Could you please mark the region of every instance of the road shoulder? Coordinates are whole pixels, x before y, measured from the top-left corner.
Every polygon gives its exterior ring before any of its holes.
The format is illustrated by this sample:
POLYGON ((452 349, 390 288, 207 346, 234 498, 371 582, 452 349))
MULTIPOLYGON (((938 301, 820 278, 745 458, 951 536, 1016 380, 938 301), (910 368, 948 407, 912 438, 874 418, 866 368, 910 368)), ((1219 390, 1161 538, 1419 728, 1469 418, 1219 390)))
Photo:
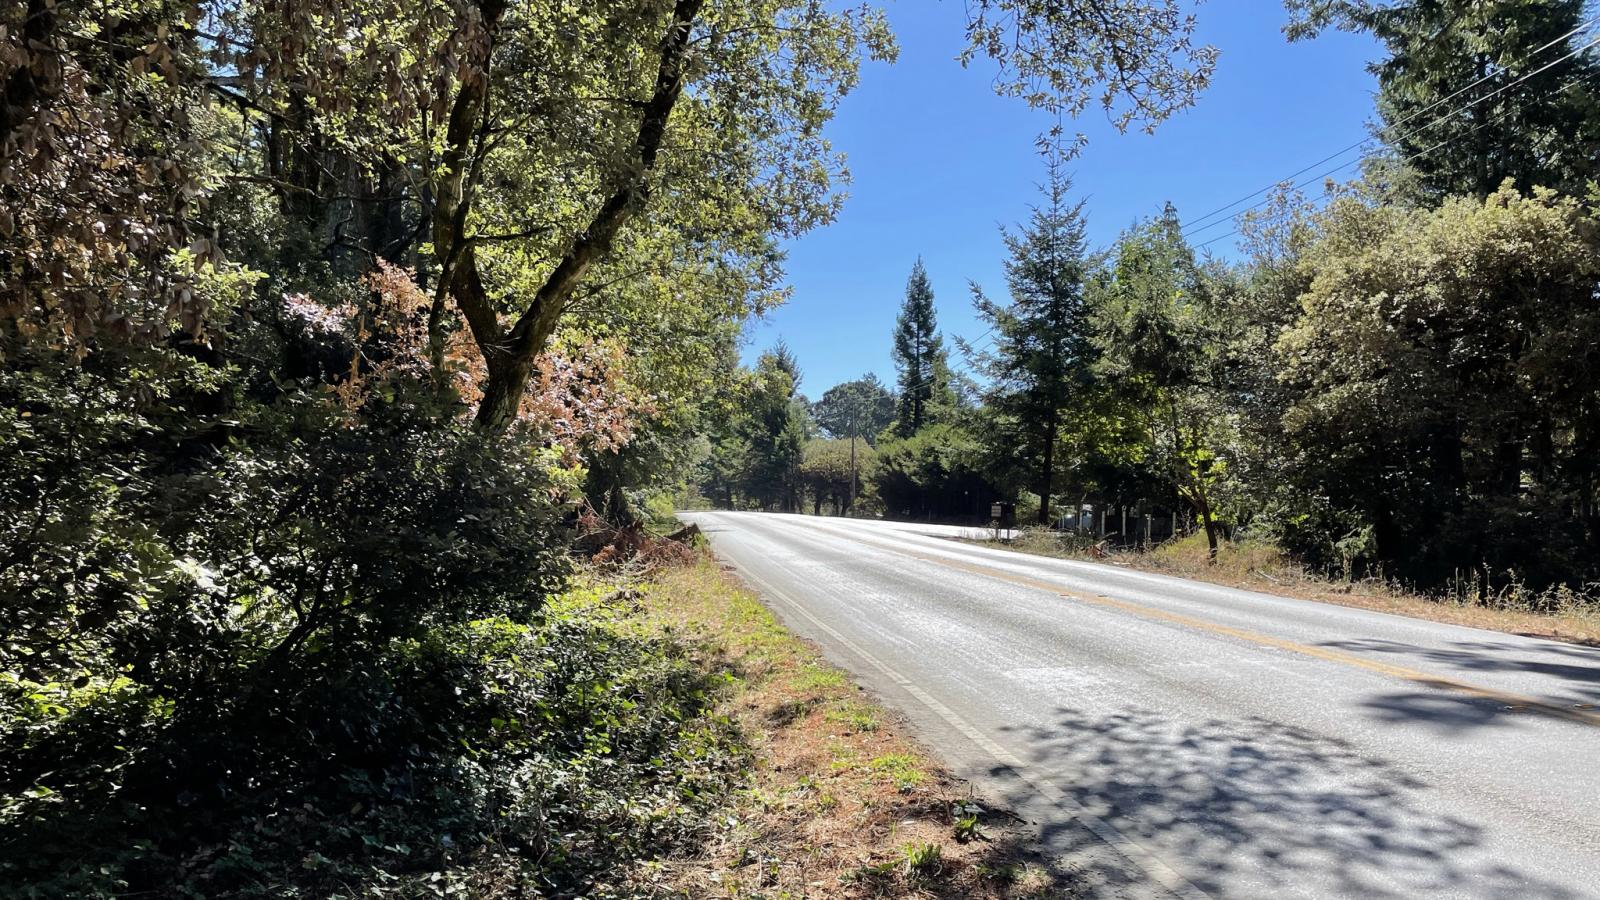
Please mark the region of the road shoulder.
POLYGON ((992 803, 934 759, 912 738, 907 722, 875 700, 844 672, 826 662, 816 648, 784 628, 770 610, 729 571, 709 559, 657 573, 643 597, 648 622, 685 639, 702 665, 723 673, 731 688, 721 710, 749 739, 754 759, 747 785, 716 827, 714 838, 693 858, 654 862, 636 874, 637 886, 654 896, 709 897, 766 896, 1032 898, 1083 896, 1085 889, 1077 874, 1048 864, 1038 851, 1034 827, 992 803))

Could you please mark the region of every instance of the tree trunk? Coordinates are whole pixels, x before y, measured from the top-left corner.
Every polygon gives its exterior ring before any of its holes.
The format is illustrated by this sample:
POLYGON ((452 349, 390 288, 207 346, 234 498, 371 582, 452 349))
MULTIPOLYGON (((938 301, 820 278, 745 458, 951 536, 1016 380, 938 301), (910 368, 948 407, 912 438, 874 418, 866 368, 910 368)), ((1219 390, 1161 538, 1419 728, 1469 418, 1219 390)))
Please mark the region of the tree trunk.
POLYGON ((488 375, 477 415, 478 424, 492 432, 504 432, 516 418, 533 369, 533 358, 510 357, 488 365, 488 375))
POLYGON ((1208 564, 1214 564, 1219 552, 1219 543, 1217 527, 1208 504, 1202 503, 1200 509, 1200 513, 1208 544, 1208 564))
POLYGON ((1056 414, 1053 410, 1047 419, 1040 484, 1040 502, 1038 520, 1039 526, 1048 526, 1050 522, 1050 504, 1053 487, 1054 447, 1057 431, 1056 414))
MULTIPOLYGON (((492 37, 481 63, 481 72, 463 81, 450 115, 440 179, 435 186, 434 245, 442 266, 441 289, 447 289, 466 319, 484 359, 489 375, 476 421, 486 430, 500 432, 513 422, 533 369, 533 360, 546 348, 570 299, 589 269, 608 254, 618 233, 649 202, 649 179, 665 136, 668 120, 684 88, 692 31, 705 0, 677 0, 659 49, 659 64, 652 96, 645 102, 629 160, 617 173, 616 187, 587 224, 574 235, 567 250, 508 333, 500 322, 498 310, 481 283, 469 232, 469 216, 491 125, 488 69, 492 54, 492 37)), ((483 0, 481 13, 491 34, 505 7, 503 0, 483 0)))

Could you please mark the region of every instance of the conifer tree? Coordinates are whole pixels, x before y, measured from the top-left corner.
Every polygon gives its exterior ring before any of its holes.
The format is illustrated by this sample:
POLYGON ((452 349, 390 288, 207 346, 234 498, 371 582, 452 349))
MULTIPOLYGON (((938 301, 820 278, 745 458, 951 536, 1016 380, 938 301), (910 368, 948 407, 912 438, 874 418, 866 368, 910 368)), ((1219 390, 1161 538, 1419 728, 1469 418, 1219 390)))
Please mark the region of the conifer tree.
POLYGON ((1507 178, 1524 192, 1538 185, 1578 194, 1596 174, 1600 151, 1600 101, 1591 77, 1600 72, 1592 53, 1584 52, 1562 59, 1596 37, 1578 28, 1588 18, 1584 0, 1415 0, 1381 5, 1360 0, 1287 0, 1294 18, 1286 29, 1291 39, 1310 37, 1326 27, 1369 33, 1386 46, 1389 56, 1369 66, 1378 81, 1377 107, 1382 122, 1377 134, 1396 158, 1398 183, 1431 198, 1466 195, 1482 199, 1494 193, 1507 178))
POLYGON ((1016 231, 1001 231, 1010 256, 1003 266, 1012 302, 999 304, 973 285, 975 305, 980 319, 988 323, 994 336, 993 349, 972 355, 977 369, 987 377, 990 386, 984 397, 991 412, 1012 427, 993 435, 1010 444, 1000 451, 1034 472, 1034 489, 1041 498, 1037 522, 1047 525, 1059 462, 1056 450, 1062 429, 1063 409, 1088 390, 1090 329, 1084 295, 1087 250, 1082 202, 1069 203, 1070 179, 1054 165, 1042 190, 1044 203, 1034 208, 1028 223, 1016 231))
POLYGON ((898 370, 899 397, 896 413, 896 430, 901 437, 909 437, 929 422, 932 409, 950 393, 948 359, 937 324, 933 292, 920 257, 915 264, 907 283, 906 294, 895 329, 892 354, 898 370))

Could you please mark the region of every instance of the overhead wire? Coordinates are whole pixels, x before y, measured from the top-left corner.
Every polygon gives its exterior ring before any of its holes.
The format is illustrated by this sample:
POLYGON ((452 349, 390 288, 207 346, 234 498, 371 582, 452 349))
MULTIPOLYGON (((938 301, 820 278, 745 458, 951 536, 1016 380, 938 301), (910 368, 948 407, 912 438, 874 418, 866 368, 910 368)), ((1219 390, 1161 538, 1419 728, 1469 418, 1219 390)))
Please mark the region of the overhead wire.
MULTIPOLYGON (((1353 150, 1381 139, 1383 132, 1396 129, 1432 111, 1489 80, 1505 73, 1503 68, 1483 76, 1474 82, 1382 129, 1378 133, 1347 146, 1275 182, 1200 216, 1182 230, 1185 236, 1208 230, 1229 220, 1224 218, 1205 224, 1206 220, 1230 211, 1249 200, 1353 150)), ((1599 37, 1489 93, 1405 133, 1394 140, 1402 141, 1478 105, 1599 44, 1599 37)), ((1530 61, 1554 46, 1600 23, 1600 16, 1596 16, 1561 36, 1546 43, 1528 54, 1530 61)), ((1295 186, 1303 186, 1359 162, 1358 160, 1342 164, 1295 186)), ((1234 214, 1233 218, 1267 203, 1268 198, 1234 214)))
MULTIPOLYGON (((1557 64, 1600 44, 1600 38, 1596 38, 1586 44, 1483 97, 1409 132, 1400 139, 1411 136, 1455 116, 1539 74, 1557 64)), ((1424 157, 1447 145, 1500 121, 1510 114, 1511 110, 1507 110, 1461 134, 1438 142, 1425 149, 1401 157, 1403 163, 1424 157)), ((1334 167, 1291 186, 1291 190, 1302 188, 1362 162, 1366 159, 1359 158, 1334 167)), ((1597 77, 1600 73, 1592 73, 1571 80, 1556 91, 1564 91, 1597 77)), ((1269 196, 1234 214, 1233 219, 1260 208, 1272 200, 1269 196)), ((1239 228, 1196 245, 1197 250, 1239 233, 1239 228)), ((1187 235, 1207 230, 1229 220, 1223 219, 1205 226, 1182 232, 1187 235)), ((1285 183, 1281 180, 1274 188, 1285 183)))

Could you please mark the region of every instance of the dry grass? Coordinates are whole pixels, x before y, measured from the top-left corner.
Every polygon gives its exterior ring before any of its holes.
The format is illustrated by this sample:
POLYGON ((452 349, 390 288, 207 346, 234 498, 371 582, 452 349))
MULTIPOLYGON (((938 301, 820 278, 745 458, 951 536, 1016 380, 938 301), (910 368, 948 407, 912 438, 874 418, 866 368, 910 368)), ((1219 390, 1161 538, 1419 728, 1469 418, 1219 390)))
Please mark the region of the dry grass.
MULTIPOLYGON (((1197 534, 1144 551, 1119 551, 1102 562, 1229 586, 1461 625, 1600 647, 1600 605, 1569 595, 1532 599, 1507 591, 1486 604, 1456 596, 1431 597, 1404 590, 1379 580, 1335 581, 1302 567, 1275 546, 1258 542, 1224 543, 1214 564, 1208 563, 1204 536, 1197 534)), ((1029 531, 1005 546, 1011 550, 1066 558, 1087 559, 1087 547, 1064 541, 1047 532, 1029 531)))
POLYGON ((875 703, 842 672, 826 664, 814 649, 782 628, 766 608, 714 563, 658 571, 644 599, 651 627, 673 631, 701 650, 704 664, 727 672, 734 685, 723 711, 749 735, 758 761, 746 788, 718 826, 716 838, 698 858, 655 862, 635 873, 634 888, 644 896, 708 898, 1009 898, 1078 896, 1068 875, 1044 865, 1029 849, 1031 836, 1016 818, 971 796, 969 787, 943 770, 914 744, 894 715, 875 703))

